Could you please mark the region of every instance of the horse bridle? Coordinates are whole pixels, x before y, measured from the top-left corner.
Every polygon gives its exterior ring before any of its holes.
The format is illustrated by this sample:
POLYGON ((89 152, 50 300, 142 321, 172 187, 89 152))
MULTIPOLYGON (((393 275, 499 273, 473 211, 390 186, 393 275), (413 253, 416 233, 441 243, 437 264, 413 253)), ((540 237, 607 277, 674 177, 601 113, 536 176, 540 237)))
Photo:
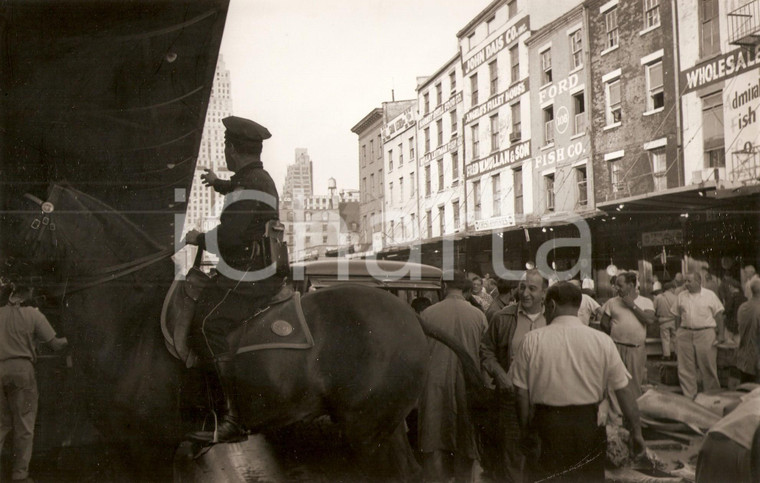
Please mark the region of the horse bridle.
MULTIPOLYGON (((76 280, 72 282, 67 278, 61 291, 61 296, 89 288, 112 281, 145 268, 164 259, 172 256, 175 252, 171 247, 158 252, 127 262, 105 268, 85 277, 76 280)), ((52 214, 55 210, 55 204, 49 200, 45 201, 29 193, 22 195, 39 206, 42 213, 41 217, 35 217, 29 228, 40 231, 36 241, 40 242, 45 231, 55 232, 56 226, 52 218, 52 214)), ((58 244, 54 234, 53 245, 58 244)))

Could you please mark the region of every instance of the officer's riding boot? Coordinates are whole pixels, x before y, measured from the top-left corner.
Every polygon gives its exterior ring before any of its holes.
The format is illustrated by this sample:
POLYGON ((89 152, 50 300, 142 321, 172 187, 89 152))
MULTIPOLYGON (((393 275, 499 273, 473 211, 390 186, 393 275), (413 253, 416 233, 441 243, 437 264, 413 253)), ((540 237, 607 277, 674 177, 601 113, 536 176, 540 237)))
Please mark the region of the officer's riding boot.
POLYGON ((220 422, 216 425, 214 431, 199 431, 192 433, 187 437, 192 440, 209 443, 227 443, 245 441, 247 438, 247 433, 243 427, 239 424, 239 416, 238 409, 235 397, 236 387, 233 361, 226 357, 216 359, 215 364, 216 368, 224 395, 224 402, 223 415, 220 422))

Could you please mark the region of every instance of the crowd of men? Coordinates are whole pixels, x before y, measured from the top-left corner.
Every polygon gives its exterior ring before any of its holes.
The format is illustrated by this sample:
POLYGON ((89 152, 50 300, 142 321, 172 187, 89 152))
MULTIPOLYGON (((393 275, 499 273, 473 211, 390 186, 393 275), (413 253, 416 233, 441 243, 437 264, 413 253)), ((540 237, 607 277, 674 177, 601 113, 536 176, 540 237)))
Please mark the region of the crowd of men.
POLYGON ((483 373, 494 388, 493 423, 474 430, 467 409, 465 383, 455 357, 439 343, 431 340, 431 369, 420 405, 419 441, 427 481, 466 480, 475 458, 493 481, 538 481, 557 478, 563 481, 604 481, 606 434, 600 405, 608 399, 611 413, 630 430, 633 455, 640 455, 644 448, 636 401, 646 383, 646 342, 648 325, 659 326, 664 361, 676 360, 682 394, 693 399, 699 390, 707 392, 721 389, 717 371, 717 345, 732 337, 740 340, 736 358, 742 381, 760 382, 760 279, 749 266, 744 285, 727 276, 719 282, 705 270, 693 270, 655 286, 651 298, 640 294, 637 272, 619 272, 610 280, 614 295, 599 305, 590 280, 550 281, 535 269, 527 270, 517 285, 505 280, 453 274, 444 300, 421 311, 421 316, 461 340, 473 359, 480 361, 483 373), (480 451, 475 451, 477 437, 480 451))

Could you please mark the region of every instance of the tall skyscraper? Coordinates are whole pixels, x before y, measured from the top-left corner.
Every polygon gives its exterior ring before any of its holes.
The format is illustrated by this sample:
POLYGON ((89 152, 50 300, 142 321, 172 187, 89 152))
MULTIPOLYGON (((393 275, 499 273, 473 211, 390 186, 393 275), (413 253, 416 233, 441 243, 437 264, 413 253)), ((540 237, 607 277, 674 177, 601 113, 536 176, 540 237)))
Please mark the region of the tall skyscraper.
POLYGON ((297 196, 309 197, 313 195, 313 177, 312 162, 306 148, 295 148, 295 163, 287 167, 287 172, 285 182, 285 187, 283 197, 288 199, 292 199, 297 196))

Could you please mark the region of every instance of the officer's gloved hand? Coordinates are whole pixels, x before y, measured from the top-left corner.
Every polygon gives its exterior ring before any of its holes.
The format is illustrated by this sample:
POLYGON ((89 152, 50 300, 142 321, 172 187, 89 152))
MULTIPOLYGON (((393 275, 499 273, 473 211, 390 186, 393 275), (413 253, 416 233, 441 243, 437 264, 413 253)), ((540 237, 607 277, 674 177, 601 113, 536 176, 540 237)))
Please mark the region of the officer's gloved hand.
POLYGON ((205 169, 205 173, 201 175, 201 179, 204 185, 207 186, 213 187, 218 177, 214 172, 213 170, 209 169, 205 169))

